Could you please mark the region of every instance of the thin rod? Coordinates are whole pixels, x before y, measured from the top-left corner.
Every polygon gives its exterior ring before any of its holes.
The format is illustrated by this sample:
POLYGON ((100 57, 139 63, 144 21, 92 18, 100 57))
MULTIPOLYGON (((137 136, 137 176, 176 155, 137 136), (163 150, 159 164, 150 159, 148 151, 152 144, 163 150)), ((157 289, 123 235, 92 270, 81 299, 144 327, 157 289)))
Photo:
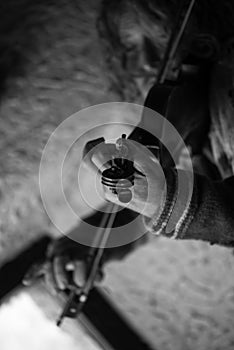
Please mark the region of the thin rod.
POLYGON ((104 229, 103 235, 100 241, 99 246, 97 249, 97 252, 93 262, 92 265, 88 278, 85 284, 81 293, 87 295, 95 280, 96 274, 99 267, 104 250, 111 231, 112 229, 113 224, 116 217, 118 205, 114 204, 110 204, 110 209, 111 213, 107 213, 103 216, 105 216, 107 220, 107 226, 109 226, 104 229))
MULTIPOLYGON (((196 0, 191 0, 182 22, 181 26, 180 26, 178 34, 177 34, 174 39, 173 32, 171 39, 170 39, 168 47, 165 54, 161 71, 159 74, 158 79, 158 83, 162 84, 165 80, 171 61, 171 60, 175 54, 187 24, 196 0)), ((179 24, 177 23, 176 27, 179 24)))

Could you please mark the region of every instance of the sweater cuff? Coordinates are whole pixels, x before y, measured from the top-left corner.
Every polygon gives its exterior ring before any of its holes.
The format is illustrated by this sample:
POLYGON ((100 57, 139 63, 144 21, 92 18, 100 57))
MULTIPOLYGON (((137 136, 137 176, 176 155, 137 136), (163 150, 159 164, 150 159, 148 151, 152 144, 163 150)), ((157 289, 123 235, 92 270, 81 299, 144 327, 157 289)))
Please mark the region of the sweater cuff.
POLYGON ((183 238, 190 224, 194 217, 196 209, 196 184, 193 185, 193 191, 191 199, 187 204, 181 214, 176 221, 175 228, 170 232, 167 231, 166 228, 171 217, 177 201, 178 194, 178 171, 182 172, 181 176, 185 176, 185 182, 187 177, 186 175, 186 171, 174 169, 169 169, 164 170, 166 181, 166 188, 164 192, 164 198, 162 202, 161 210, 157 214, 156 216, 150 219, 144 217, 144 223, 148 231, 156 235, 160 235, 161 234, 167 237, 175 239, 179 238, 183 238))

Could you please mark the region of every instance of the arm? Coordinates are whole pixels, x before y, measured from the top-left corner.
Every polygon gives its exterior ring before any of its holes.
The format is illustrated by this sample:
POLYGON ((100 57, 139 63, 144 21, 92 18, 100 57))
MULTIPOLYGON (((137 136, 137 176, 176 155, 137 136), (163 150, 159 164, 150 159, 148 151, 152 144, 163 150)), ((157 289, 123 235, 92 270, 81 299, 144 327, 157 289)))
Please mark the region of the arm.
POLYGON ((234 177, 229 178, 221 182, 213 182, 202 176, 196 175, 195 183, 197 195, 193 200, 195 209, 191 222, 183 238, 188 239, 199 239, 207 241, 213 244, 217 244, 234 247, 234 177))
MULTIPOLYGON (((176 170, 172 168, 164 169, 164 176, 161 167, 157 162, 152 161, 151 157, 144 146, 129 140, 127 144, 134 158, 134 163, 138 170, 145 174, 144 178, 140 177, 135 179, 133 199, 127 205, 129 209, 142 214, 146 217, 145 221, 147 229, 156 234, 161 233, 169 237, 173 236, 179 239, 197 239, 207 241, 212 244, 216 243, 221 245, 234 246, 234 177, 218 182, 213 181, 201 175, 194 174, 194 183, 192 183, 187 171, 181 170, 176 170), (178 194, 178 176, 179 172, 182 177, 183 185, 182 193, 178 194), (182 194, 190 187, 192 191, 192 199, 187 203, 186 195, 182 194), (167 234, 167 230, 172 219, 175 224, 175 230, 171 234, 167 234)), ((100 158, 104 164, 103 154, 107 155, 112 149, 110 145, 103 145, 96 151, 95 156, 92 160, 94 167, 99 168, 100 158)), ((124 207, 124 203, 120 203, 115 195, 110 194, 106 195, 107 199, 124 207)))
MULTIPOLYGON (((194 181, 193 193, 188 212, 185 215, 179 230, 176 236, 177 239, 188 239, 203 240, 211 243, 232 247, 234 246, 234 177, 231 177, 223 181, 215 182, 210 180, 203 176, 195 174, 194 181)), ((157 232, 159 219, 156 215, 147 225, 152 232, 157 232)), ((171 199, 171 203, 176 195, 176 190, 174 189, 171 199)), ((164 229, 163 234, 166 234, 164 229)))

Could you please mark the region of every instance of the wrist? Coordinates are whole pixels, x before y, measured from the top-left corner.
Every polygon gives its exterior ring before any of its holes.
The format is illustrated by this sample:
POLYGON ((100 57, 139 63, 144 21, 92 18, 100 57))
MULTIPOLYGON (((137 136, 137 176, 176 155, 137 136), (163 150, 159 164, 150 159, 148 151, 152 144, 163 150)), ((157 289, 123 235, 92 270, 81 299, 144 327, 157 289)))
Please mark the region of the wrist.
POLYGON ((162 234, 170 238, 183 238, 195 214, 196 208, 196 184, 192 184, 193 188, 191 198, 187 197, 190 192, 191 183, 189 173, 183 170, 172 169, 164 170, 166 181, 164 196, 160 209, 149 219, 145 218, 144 222, 147 229, 154 234, 158 235, 162 234), (178 181, 178 174, 183 182, 183 188, 179 190, 178 181))
POLYGON ((160 204, 156 211, 151 216, 151 218, 144 218, 144 223, 147 229, 154 234, 158 235, 162 234, 165 229, 170 218, 171 213, 172 213, 177 196, 177 174, 176 169, 171 169, 167 170, 164 170, 165 178, 166 180, 162 195, 160 204))

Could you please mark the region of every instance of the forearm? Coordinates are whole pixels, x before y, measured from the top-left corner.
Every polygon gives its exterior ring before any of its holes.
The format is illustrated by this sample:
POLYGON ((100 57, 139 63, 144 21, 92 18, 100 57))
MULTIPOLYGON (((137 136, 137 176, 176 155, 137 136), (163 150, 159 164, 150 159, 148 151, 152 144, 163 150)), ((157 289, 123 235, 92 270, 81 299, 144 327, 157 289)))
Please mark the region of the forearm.
POLYGON ((195 208, 191 222, 182 238, 189 239, 198 239, 207 241, 213 244, 217 244, 234 247, 234 176, 221 182, 213 182, 202 176, 195 175, 195 184, 196 188, 194 189, 197 193, 196 197, 192 199, 194 202, 193 204, 195 208))
MULTIPOLYGON (((175 225, 174 232, 168 234, 165 222, 168 226, 169 219, 167 219, 164 211, 164 216, 154 218, 149 222, 148 220, 148 227, 155 233, 159 232, 166 236, 181 239, 194 239, 207 241, 213 244, 225 245, 230 247, 234 246, 234 177, 228 179, 221 182, 213 182, 202 176, 195 174, 194 175, 193 195, 187 206, 187 211, 181 211, 180 224, 175 225), (163 223, 163 220, 165 220, 163 230, 159 230, 163 223)), ((178 188, 175 187, 170 176, 169 181, 174 188, 174 192, 171 196, 171 198, 165 199, 171 203, 163 203, 167 204, 166 209, 168 212, 175 207, 174 200, 178 194, 178 188)))

